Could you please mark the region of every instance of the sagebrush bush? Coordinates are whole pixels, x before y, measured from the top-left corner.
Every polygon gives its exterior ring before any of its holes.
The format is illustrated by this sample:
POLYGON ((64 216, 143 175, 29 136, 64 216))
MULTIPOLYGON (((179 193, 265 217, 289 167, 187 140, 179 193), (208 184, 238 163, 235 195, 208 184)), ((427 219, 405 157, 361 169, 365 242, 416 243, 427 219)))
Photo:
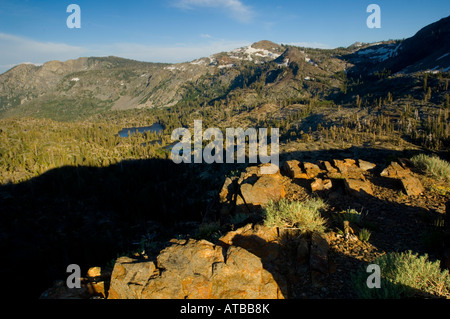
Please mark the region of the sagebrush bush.
POLYGON ((376 259, 373 263, 380 266, 381 274, 381 289, 369 289, 365 283, 369 275, 363 270, 353 277, 353 282, 357 293, 360 298, 378 298, 391 299, 404 298, 427 297, 450 297, 450 275, 447 270, 441 271, 439 260, 435 262, 428 261, 428 255, 420 256, 409 251, 401 253, 394 252, 384 255, 376 259))
POLYGON ((336 215, 338 221, 342 222, 347 221, 353 224, 359 225, 361 221, 362 217, 362 213, 357 211, 357 210, 348 208, 350 209, 348 209, 336 215))
POLYGON ((412 157, 411 160, 415 167, 425 173, 428 173, 433 176, 445 180, 450 181, 450 163, 443 160, 436 156, 428 156, 424 154, 419 154, 419 155, 412 157))
POLYGON ((303 232, 311 232, 315 231, 320 232, 325 232, 325 219, 322 218, 320 212, 322 209, 326 208, 326 204, 320 198, 315 198, 311 199, 308 199, 302 202, 296 201, 290 201, 283 199, 277 202, 269 201, 264 210, 264 219, 265 225, 269 227, 292 228, 296 228, 303 232))
POLYGON ((360 230, 358 236, 359 240, 365 242, 369 241, 369 240, 371 236, 371 232, 367 229, 364 228, 360 230))

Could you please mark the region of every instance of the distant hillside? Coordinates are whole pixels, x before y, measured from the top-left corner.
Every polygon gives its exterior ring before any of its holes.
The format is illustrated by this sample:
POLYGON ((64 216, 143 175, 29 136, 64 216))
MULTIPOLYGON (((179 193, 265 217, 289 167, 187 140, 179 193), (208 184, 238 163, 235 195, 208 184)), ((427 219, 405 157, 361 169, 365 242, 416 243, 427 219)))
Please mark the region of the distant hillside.
POLYGON ((446 72, 450 71, 450 16, 425 27, 418 32, 412 37, 402 41, 391 41, 367 45, 354 46, 354 48, 360 48, 352 54, 345 57, 356 66, 354 72, 362 74, 372 74, 378 72, 388 71, 391 74, 400 73, 407 74, 421 71, 440 72, 446 72))
MULTIPOLYGON (((266 86, 267 91, 261 92, 266 96, 258 101, 269 101, 310 97, 309 91, 317 91, 334 86, 339 87, 338 83, 323 84, 337 72, 343 70, 344 64, 337 58, 332 58, 324 51, 301 51, 297 48, 288 48, 269 41, 261 41, 247 47, 239 48, 230 52, 224 52, 190 62, 175 64, 159 64, 139 62, 115 57, 93 58, 82 58, 64 62, 54 61, 48 62, 41 66, 22 64, 0 75, 0 117, 29 116, 46 117, 62 120, 80 119, 109 110, 121 110, 135 108, 171 107, 181 101, 210 102, 239 94, 239 89, 254 88, 266 86), (322 81, 322 84, 313 84, 314 81, 322 81)), ((247 92, 242 100, 252 103, 254 97, 252 92, 247 92)))
MULTIPOLYGON (((93 115, 115 110, 168 107, 182 103, 190 105, 218 104, 255 106, 269 103, 274 105, 307 104, 313 99, 324 102, 348 103, 358 96, 386 94, 386 87, 393 93, 400 92, 404 95, 415 94, 414 90, 420 86, 416 77, 410 74, 424 71, 433 73, 450 71, 450 16, 421 29, 415 36, 405 40, 394 40, 370 44, 356 43, 350 47, 330 50, 305 48, 278 44, 265 40, 228 52, 223 52, 189 62, 174 64, 160 64, 140 62, 116 57, 84 58, 64 62, 52 61, 40 66, 22 64, 0 75, 0 117, 18 117, 27 116, 65 120, 85 119, 93 115), (348 91, 348 85, 356 80, 359 84, 348 91), (395 83, 387 78, 394 74, 399 78, 395 83)), ((445 97, 442 93, 435 101, 441 103, 445 97)))

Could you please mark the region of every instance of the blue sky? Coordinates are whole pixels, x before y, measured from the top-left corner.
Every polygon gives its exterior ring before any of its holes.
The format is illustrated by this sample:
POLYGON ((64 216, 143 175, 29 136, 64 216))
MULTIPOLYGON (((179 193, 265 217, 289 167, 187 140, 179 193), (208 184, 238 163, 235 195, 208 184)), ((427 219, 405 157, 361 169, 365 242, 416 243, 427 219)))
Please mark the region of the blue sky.
POLYGON ((349 45, 357 41, 368 42, 411 37, 421 28, 450 14, 450 1, 446 0, 338 0, 277 0, 172 0, 160 1, 144 0, 114 1, 72 0, 66 1, 28 0, 0 0, 0 73, 17 64, 25 62, 42 63, 55 59, 64 61, 84 56, 105 56, 112 55, 152 62, 184 62, 223 51, 231 50, 263 39, 280 43, 314 47, 331 48, 349 45), (381 29, 368 29, 366 19, 370 14, 365 11, 370 3, 378 4, 381 9, 381 29), (67 6, 73 3, 81 7, 81 29, 69 29, 66 24, 67 17, 71 14, 66 12, 67 6))

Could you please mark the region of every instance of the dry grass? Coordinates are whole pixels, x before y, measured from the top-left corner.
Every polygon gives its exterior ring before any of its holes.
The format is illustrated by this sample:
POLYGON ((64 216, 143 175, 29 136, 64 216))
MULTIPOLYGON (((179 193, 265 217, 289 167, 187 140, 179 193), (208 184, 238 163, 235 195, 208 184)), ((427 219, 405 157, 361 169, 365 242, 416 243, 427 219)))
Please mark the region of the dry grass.
POLYGON ((428 156, 424 154, 419 154, 421 155, 414 156, 411 160, 415 166, 423 172, 432 175, 432 176, 446 181, 450 181, 450 163, 443 160, 436 156, 428 156))
POLYGON ((303 232, 311 232, 315 231, 320 232, 325 232, 325 219, 321 218, 320 210, 326 208, 326 204, 320 199, 308 199, 302 202, 294 201, 290 201, 283 199, 277 202, 270 201, 266 206, 264 212, 265 218, 265 225, 269 227, 292 228, 296 228, 303 232))

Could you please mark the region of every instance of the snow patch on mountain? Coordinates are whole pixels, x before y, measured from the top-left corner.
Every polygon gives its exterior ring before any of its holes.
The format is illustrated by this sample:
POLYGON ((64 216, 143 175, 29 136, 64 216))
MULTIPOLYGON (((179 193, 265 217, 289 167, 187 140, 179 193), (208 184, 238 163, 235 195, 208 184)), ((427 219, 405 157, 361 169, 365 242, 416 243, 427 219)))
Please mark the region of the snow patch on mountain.
POLYGON ((277 58, 281 55, 265 49, 256 49, 254 48, 250 45, 245 49, 244 54, 251 56, 251 55, 262 56, 260 57, 271 58, 276 59, 277 58))
POLYGON ((236 65, 234 64, 229 64, 225 65, 222 65, 218 66, 219 69, 230 68, 234 67, 236 65))
POLYGON ((369 56, 369 59, 379 62, 385 61, 390 58, 398 55, 398 52, 402 44, 389 43, 391 44, 383 44, 377 43, 363 49, 358 50, 356 53, 361 56, 369 56))
POLYGON ((257 63, 261 60, 257 58, 270 59, 275 59, 277 58, 281 55, 279 54, 266 49, 259 48, 255 48, 251 45, 248 46, 236 49, 227 54, 232 59, 242 60, 249 61, 257 63))
POLYGON ((279 63, 277 64, 281 67, 287 67, 289 66, 290 60, 291 59, 287 58, 282 62, 284 63, 279 63))
POLYGON ((206 63, 206 61, 202 59, 198 60, 196 60, 191 62, 190 64, 195 65, 201 65, 206 63))

